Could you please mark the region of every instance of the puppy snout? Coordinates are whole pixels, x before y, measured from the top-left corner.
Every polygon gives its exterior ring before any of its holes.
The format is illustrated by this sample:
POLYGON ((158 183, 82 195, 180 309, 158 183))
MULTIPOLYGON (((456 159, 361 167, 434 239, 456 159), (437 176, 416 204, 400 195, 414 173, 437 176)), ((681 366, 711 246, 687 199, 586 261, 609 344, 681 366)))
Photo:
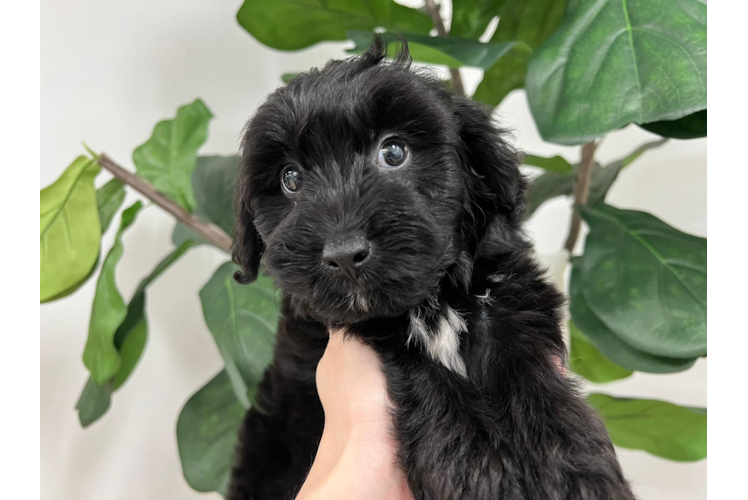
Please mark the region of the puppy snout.
POLYGON ((370 252, 371 248, 368 240, 361 236, 354 236, 345 238, 328 240, 323 247, 322 260, 324 265, 333 273, 355 280, 370 260, 370 252))

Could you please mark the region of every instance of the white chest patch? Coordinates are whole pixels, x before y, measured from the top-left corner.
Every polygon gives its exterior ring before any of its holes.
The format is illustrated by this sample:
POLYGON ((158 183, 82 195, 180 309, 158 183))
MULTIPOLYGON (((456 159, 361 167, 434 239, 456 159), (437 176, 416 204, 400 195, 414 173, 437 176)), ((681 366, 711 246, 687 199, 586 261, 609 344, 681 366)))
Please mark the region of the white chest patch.
POLYGON ((452 307, 446 306, 441 312, 435 329, 431 332, 416 310, 411 311, 408 344, 413 339, 422 344, 430 357, 452 371, 466 378, 467 374, 465 364, 459 353, 460 341, 460 334, 467 331, 466 321, 452 307))

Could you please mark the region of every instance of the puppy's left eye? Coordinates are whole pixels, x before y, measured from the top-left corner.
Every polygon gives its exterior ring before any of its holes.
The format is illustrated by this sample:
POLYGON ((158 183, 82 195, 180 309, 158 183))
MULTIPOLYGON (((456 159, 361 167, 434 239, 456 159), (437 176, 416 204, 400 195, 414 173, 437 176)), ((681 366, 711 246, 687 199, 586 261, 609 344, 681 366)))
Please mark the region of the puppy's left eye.
POLYGON ((296 168, 292 166, 288 166, 283 169, 281 175, 281 183, 284 190, 289 194, 295 194, 301 186, 302 180, 302 175, 300 171, 296 168))
POLYGON ((398 140, 388 140, 382 144, 378 154, 378 163, 380 167, 390 169, 399 167, 403 165, 407 159, 408 153, 405 144, 398 140))

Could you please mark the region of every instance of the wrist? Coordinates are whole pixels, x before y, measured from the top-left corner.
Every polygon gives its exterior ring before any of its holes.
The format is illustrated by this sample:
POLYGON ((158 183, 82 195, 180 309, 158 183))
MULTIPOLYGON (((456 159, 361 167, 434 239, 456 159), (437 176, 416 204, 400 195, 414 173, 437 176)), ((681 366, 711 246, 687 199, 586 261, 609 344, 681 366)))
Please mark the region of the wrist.
POLYGON ((393 438, 386 432, 371 432, 372 428, 362 428, 357 426, 341 428, 333 425, 327 425, 313 466, 296 500, 315 500, 343 498, 353 500, 399 500, 412 499, 404 474, 395 461, 396 451, 393 438))

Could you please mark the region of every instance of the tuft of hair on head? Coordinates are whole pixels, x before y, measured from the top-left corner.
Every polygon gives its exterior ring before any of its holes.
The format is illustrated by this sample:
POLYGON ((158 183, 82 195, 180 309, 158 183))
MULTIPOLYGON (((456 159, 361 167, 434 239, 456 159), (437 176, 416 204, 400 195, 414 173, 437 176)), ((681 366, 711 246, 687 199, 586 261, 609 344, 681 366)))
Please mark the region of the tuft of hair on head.
POLYGON ((371 44, 368 50, 359 57, 360 64, 364 67, 368 67, 377 65, 383 61, 387 54, 387 41, 384 35, 378 33, 374 33, 371 44))
MULTIPOLYGON (((374 33, 369 49, 357 58, 359 72, 368 68, 382 64, 385 60, 388 54, 388 41, 386 36, 381 33, 374 33)), ((393 64, 406 67, 410 67, 412 60, 409 51, 407 39, 404 35, 398 33, 397 37, 399 42, 397 50, 393 59, 393 64)))
POLYGON ((394 60, 395 64, 408 68, 411 66, 412 60, 409 51, 409 47, 407 39, 404 34, 398 33, 397 36, 399 43, 400 41, 394 60))

